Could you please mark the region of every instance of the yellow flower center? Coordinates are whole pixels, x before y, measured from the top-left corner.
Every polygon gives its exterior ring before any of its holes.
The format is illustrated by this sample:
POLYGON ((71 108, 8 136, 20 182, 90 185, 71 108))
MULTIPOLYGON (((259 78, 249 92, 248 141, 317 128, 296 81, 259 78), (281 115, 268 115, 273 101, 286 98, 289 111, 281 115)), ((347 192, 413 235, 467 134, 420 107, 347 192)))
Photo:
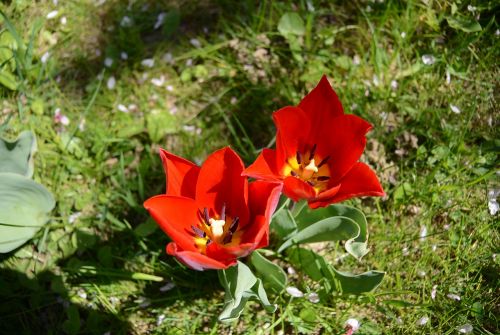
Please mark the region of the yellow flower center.
POLYGON ((290 176, 296 177, 304 181, 314 188, 317 194, 318 193, 326 189, 330 178, 330 169, 327 163, 330 158, 329 156, 323 157, 319 157, 316 154, 316 145, 313 145, 310 150, 303 152, 297 151, 296 155, 287 158, 286 163, 282 172, 285 177, 290 176))
POLYGON ((194 237, 195 245, 197 246, 201 253, 206 254, 206 248, 209 244, 214 242, 220 245, 229 246, 234 246, 239 244, 241 239, 242 231, 238 230, 239 224, 239 217, 233 217, 226 215, 225 203, 222 208, 220 216, 210 217, 208 209, 204 208, 203 212, 199 211, 200 221, 197 226, 191 226, 194 237))

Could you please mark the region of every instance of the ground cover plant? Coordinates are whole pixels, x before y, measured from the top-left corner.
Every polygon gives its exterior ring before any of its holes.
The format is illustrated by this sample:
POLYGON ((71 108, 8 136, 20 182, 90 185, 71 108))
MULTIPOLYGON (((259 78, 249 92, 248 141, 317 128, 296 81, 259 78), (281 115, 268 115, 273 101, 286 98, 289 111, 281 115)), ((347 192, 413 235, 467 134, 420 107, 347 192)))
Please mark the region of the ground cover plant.
MULTIPOLYGON (((179 334, 194 333, 346 334, 346 320, 359 320, 358 334, 498 334, 498 189, 498 66, 500 34, 496 1, 372 1, 339 2, 213 1, 192 2, 142 1, 15 1, 0 3, 0 88, 1 92, 0 137, 11 143, 24 131, 32 131, 37 142, 30 182, 42 185, 54 196, 55 205, 46 224, 22 246, 0 255, 0 328, 5 333, 179 334), (377 290, 359 295, 334 293, 317 298, 321 283, 284 258, 265 254, 288 273, 288 290, 269 294, 270 302, 277 305, 277 312, 269 313, 257 303, 250 302, 237 321, 218 323, 224 297, 216 271, 196 272, 182 266, 164 252, 168 239, 142 206, 147 198, 165 192, 165 178, 158 152, 160 147, 199 164, 212 152, 229 144, 249 167, 263 148, 273 148, 275 130, 270 114, 283 106, 296 105, 326 74, 347 112, 361 117, 373 125, 362 161, 374 168, 387 195, 382 198, 352 199, 342 203, 364 211, 369 227, 369 253, 360 261, 348 256, 342 243, 319 243, 312 248, 338 269, 361 273, 373 268, 387 273, 377 290)), ((277 250, 279 236, 270 235, 270 249, 277 250)))

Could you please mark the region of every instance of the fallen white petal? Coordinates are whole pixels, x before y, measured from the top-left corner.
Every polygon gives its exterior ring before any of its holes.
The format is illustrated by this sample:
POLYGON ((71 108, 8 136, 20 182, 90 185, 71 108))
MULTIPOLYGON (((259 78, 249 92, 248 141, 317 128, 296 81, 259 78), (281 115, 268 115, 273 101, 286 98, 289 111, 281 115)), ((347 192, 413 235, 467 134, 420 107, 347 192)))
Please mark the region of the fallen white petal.
POLYGON ((434 300, 435 300, 436 296, 437 290, 438 285, 434 285, 432 288, 431 295, 431 299, 434 300))
POLYGON ((456 301, 460 301, 461 299, 461 297, 459 295, 451 293, 447 294, 447 296, 448 298, 456 301))
POLYGON ((106 57, 104 61, 104 65, 107 67, 111 67, 113 64, 113 59, 109 57, 106 57))
POLYGON ((157 326, 160 326, 163 322, 165 318, 165 315, 164 314, 160 314, 157 318, 157 323, 156 321, 157 326))
POLYGON ((167 85, 166 88, 168 91, 172 92, 174 89, 172 85, 167 85))
POLYGON ((419 236, 420 234, 420 241, 422 242, 426 239, 427 235, 427 229, 425 225, 422 225, 421 228, 419 236))
POLYGON ((132 26, 132 21, 130 17, 126 16, 124 16, 121 21, 120 24, 123 27, 128 27, 132 26))
POLYGON ((41 62, 45 64, 48 60, 50 56, 50 54, 47 50, 47 52, 45 52, 42 56, 40 60, 41 60, 41 62))
POLYGON ((452 104, 450 104, 450 107, 452 111, 453 112, 457 114, 460 114, 461 112, 461 110, 456 106, 452 104))
POLYGON ((461 326, 460 326, 457 328, 458 332, 464 334, 468 334, 473 332, 473 326, 469 324, 465 324, 461 326))
POLYGON ((112 76, 108 79, 107 84, 107 88, 111 90, 114 89, 116 84, 116 80, 114 76, 112 76))
POLYGON ((398 82, 396 80, 392 80, 391 83, 391 87, 394 91, 395 90, 398 88, 398 82))
POLYGON ((129 109, 124 105, 122 104, 118 104, 117 107, 118 110, 124 113, 129 113, 129 109))
POLYGON ((426 65, 430 65, 434 64, 436 60, 434 56, 432 55, 426 54, 422 56, 422 62, 426 65))
POLYGON ((200 48, 201 46, 201 44, 199 40, 194 38, 193 38, 191 39, 190 40, 190 44, 197 48, 200 48))
POLYGON ((162 292, 166 292, 172 289, 177 285, 173 284, 175 283, 169 282, 168 283, 161 287, 160 288, 159 290, 162 292))
POLYGON ((150 67, 150 68, 154 66, 154 59, 150 58, 146 59, 145 59, 141 61, 141 65, 145 67, 150 67))
POLYGON ((164 85, 165 81, 165 77, 163 76, 159 77, 161 78, 152 78, 151 81, 152 84, 159 87, 164 85))
POLYGON ((66 25, 67 23, 67 18, 66 17, 62 17, 60 21, 62 25, 66 25))
POLYGON ((310 302, 313 303, 318 303, 320 300, 318 294, 314 292, 310 292, 312 293, 309 293, 307 297, 310 302))
POLYGON ((359 329, 360 325, 359 321, 357 319, 351 318, 345 322, 345 327, 348 328, 352 329, 352 333, 356 332, 359 329))
POLYGON ((298 298, 303 297, 304 293, 297 288, 292 286, 293 287, 287 287, 286 289, 287 293, 294 297, 298 298))
POLYGON ((417 320, 416 324, 419 326, 423 326, 428 323, 429 319, 429 317, 425 316, 423 317, 418 320, 417 320))
POLYGON ((56 10, 49 12, 46 17, 47 19, 51 19, 55 18, 58 14, 58 11, 56 10))
POLYGON ((78 217, 83 213, 79 212, 76 212, 72 214, 71 214, 68 219, 68 222, 71 224, 75 222, 78 217))
POLYGON ((155 24, 154 27, 155 30, 159 28, 163 24, 166 17, 166 13, 165 12, 161 12, 158 16, 155 24))
POLYGON ((127 60, 128 58, 128 54, 125 52, 121 52, 120 54, 120 58, 123 60, 127 60))

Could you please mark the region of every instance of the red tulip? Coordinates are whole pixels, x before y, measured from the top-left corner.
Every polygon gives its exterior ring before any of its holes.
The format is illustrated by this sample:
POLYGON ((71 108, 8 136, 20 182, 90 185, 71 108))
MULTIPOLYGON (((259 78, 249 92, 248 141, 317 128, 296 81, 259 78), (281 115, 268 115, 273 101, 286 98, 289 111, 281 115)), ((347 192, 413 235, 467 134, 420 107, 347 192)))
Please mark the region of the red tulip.
POLYGON ((372 127, 368 122, 354 115, 345 114, 340 101, 324 75, 319 83, 300 103, 297 107, 287 106, 273 113, 273 119, 277 129, 276 140, 276 150, 264 149, 254 163, 244 171, 244 175, 262 180, 280 181, 284 184, 283 193, 294 201, 305 199, 311 208, 322 207, 354 197, 363 196, 381 196, 385 194, 373 170, 367 165, 358 161, 365 147, 366 141, 365 135, 372 127))
POLYGON ((236 259, 247 255, 254 250, 268 245, 269 222, 278 202, 282 186, 278 183, 259 181, 248 183, 247 178, 242 176, 244 166, 239 156, 231 148, 224 148, 211 154, 200 167, 182 158, 176 156, 162 149, 160 152, 167 178, 167 194, 152 197, 143 204, 162 229, 173 241, 167 245, 167 253, 174 256, 189 267, 196 270, 215 269, 224 269, 236 264, 236 259))

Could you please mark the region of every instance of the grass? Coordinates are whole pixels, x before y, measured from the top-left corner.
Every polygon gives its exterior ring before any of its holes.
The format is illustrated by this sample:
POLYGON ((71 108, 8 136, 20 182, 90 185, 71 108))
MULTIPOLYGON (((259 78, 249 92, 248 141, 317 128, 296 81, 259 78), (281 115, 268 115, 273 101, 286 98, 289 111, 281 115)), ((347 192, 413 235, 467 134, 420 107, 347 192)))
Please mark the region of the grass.
MULTIPOLYGON (((352 316, 362 322, 358 334, 457 334, 457 328, 470 323, 477 335, 499 333, 498 307, 499 239, 498 215, 489 214, 487 192, 498 187, 498 86, 500 46, 497 20, 498 4, 492 1, 466 3, 459 1, 358 1, 347 4, 303 0, 296 4, 265 1, 176 2, 134 1, 79 2, 21 1, 0 4, 12 24, 4 20, 1 28, 17 32, 29 53, 15 53, 17 90, 2 89, 1 121, 3 136, 13 136, 26 128, 35 131, 40 148, 35 160, 35 178, 51 190, 58 201, 49 224, 22 248, 0 257, 1 333, 170 333, 343 334, 344 322, 352 316), (335 296, 316 304, 284 293, 270 297, 279 306, 276 314, 267 314, 256 304, 250 304, 238 322, 223 325, 216 322, 224 298, 215 273, 185 270, 163 251, 168 238, 157 228, 141 205, 146 198, 164 191, 164 178, 157 151, 160 146, 199 163, 213 150, 229 144, 250 164, 261 148, 273 144, 272 110, 298 103, 325 72, 348 112, 361 116, 374 124, 363 159, 377 170, 388 196, 384 199, 359 199, 348 202, 368 214, 371 252, 359 263, 342 256, 341 249, 329 245, 323 250, 341 270, 377 269, 388 273, 377 291, 363 296, 335 296), (281 15, 296 11, 305 22, 305 34, 295 41, 282 37, 277 28, 281 15), (71 120, 67 126, 54 121, 54 112, 57 108, 71 120), (153 29, 160 12, 168 13, 162 26, 153 29), (478 22, 483 30, 469 33, 470 23, 478 22), (54 19, 46 19, 48 12, 59 11, 54 19), (457 26, 452 18, 460 18, 467 23, 457 26), (106 57, 114 60, 109 68, 104 64, 106 57), (143 59, 154 59, 154 65, 144 64, 143 59), (424 316, 430 318, 423 326, 418 323, 424 316), (435 62, 423 64, 430 54, 435 62), (47 51, 49 56, 44 64, 40 60, 47 51)), ((302 275, 291 275, 289 283, 306 292, 317 290, 317 284, 302 275)))

